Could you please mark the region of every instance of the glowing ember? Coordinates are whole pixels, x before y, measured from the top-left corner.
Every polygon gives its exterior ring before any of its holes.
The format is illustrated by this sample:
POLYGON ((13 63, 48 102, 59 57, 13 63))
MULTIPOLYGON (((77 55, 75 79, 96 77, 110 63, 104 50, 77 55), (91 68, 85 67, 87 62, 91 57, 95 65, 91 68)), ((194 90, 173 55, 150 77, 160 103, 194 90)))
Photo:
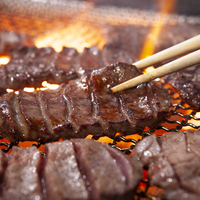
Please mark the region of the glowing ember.
MULTIPOLYGON (((53 90, 58 88, 60 86, 57 84, 51 84, 46 81, 43 81, 42 84, 43 87, 39 88, 36 88, 36 89, 32 87, 25 87, 23 90, 27 92, 34 92, 36 90, 41 90, 52 89, 53 90)), ((14 90, 12 89, 7 89, 5 90, 9 93, 10 92, 14 92, 14 90)), ((18 92, 19 91, 15 91, 16 95, 18 92)))
MULTIPOLYGON (((188 123, 190 123, 196 126, 200 126, 200 112, 198 112, 194 115, 195 119, 192 119, 188 120, 188 123)), ((189 126, 185 126, 182 128, 184 132, 185 129, 186 130, 197 130, 189 126)), ((191 110, 189 110, 188 113, 189 115, 191 112, 191 110)))
POLYGON ((60 86, 57 84, 50 84, 46 81, 44 81, 43 80, 42 85, 44 88, 52 89, 56 89, 60 86))
POLYGON ((9 61, 11 59, 7 56, 0 56, 0 66, 2 65, 6 65, 9 61))

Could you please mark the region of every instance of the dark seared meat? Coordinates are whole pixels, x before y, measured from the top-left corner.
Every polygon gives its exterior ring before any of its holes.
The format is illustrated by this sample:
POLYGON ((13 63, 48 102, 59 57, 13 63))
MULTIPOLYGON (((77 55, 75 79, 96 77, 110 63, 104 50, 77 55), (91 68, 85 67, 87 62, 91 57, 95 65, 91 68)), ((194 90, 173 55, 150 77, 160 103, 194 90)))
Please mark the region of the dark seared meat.
POLYGON ((105 135, 113 138, 118 131, 123 135, 138 133, 140 134, 146 126, 153 128, 160 124, 169 113, 168 111, 171 105, 170 97, 165 89, 153 82, 143 84, 137 87, 118 93, 112 93, 111 88, 117 84, 123 82, 141 74, 135 66, 122 63, 117 64, 97 70, 92 71, 90 75, 71 81, 67 84, 62 84, 58 89, 54 90, 37 91, 30 93, 20 90, 19 94, 11 93, 5 94, 0 97, 0 128, 0 134, 11 142, 29 140, 33 141, 39 139, 55 141, 60 137, 67 138, 81 138, 85 137, 89 134, 93 134, 95 138, 97 138, 105 135))
POLYGON ((30 200, 42 199, 55 200, 62 200, 66 199, 71 200, 104 200, 108 199, 127 200, 132 200, 136 190, 143 176, 142 165, 138 160, 130 158, 121 152, 109 146, 90 139, 72 139, 70 140, 65 140, 61 142, 49 143, 45 145, 45 155, 43 156, 36 147, 30 147, 26 149, 23 149, 19 147, 14 147, 9 157, 2 150, 0 153, 0 173, 2 189, 2 195, 0 191, 0 199, 11 200, 11 199, 30 200))
POLYGON ((63 48, 62 52, 56 53, 53 49, 49 47, 38 49, 35 47, 23 47, 20 51, 16 51, 12 53, 10 62, 6 65, 4 65, 0 68, 1 82, 1 88, 4 89, 10 88, 15 90, 22 89, 25 87, 40 87, 42 82, 45 80, 51 83, 62 83, 67 81, 73 79, 77 78, 78 76, 75 71, 74 67, 75 63, 75 59, 78 54, 76 50, 72 48, 63 48))
POLYGON ((148 175, 151 185, 155 185, 160 187, 165 190, 164 194, 164 198, 169 200, 182 199, 199 199, 200 191, 199 187, 200 181, 200 157, 200 150, 199 146, 200 142, 200 131, 186 131, 185 133, 181 132, 172 132, 164 134, 160 139, 160 141, 154 136, 150 136, 139 142, 135 149, 135 153, 138 157, 148 168, 148 175))
POLYGON ((13 147, 12 157, 11 158, 7 168, 6 169, 4 173, 5 173, 3 186, 3 199, 8 200, 12 199, 21 200, 36 199, 41 200, 43 199, 41 182, 40 177, 41 172, 43 163, 43 159, 41 154, 37 148, 36 147, 32 147, 28 149, 22 149, 19 147, 13 147))
POLYGON ((44 176, 47 198, 49 200, 57 200, 72 199, 76 200, 81 199, 89 199, 89 192, 86 185, 85 181, 77 163, 76 156, 73 145, 69 140, 64 140, 66 141, 49 144, 45 145, 46 159, 46 164, 44 170, 44 176))
POLYGON ((99 70, 96 70, 91 73, 90 83, 91 85, 91 93, 93 101, 94 111, 94 115, 101 125, 101 126, 105 131, 110 129, 111 133, 111 134, 115 132, 115 133, 122 130, 120 129, 125 125, 126 127, 127 122, 126 118, 123 115, 120 108, 120 102, 118 96, 111 91, 111 87, 117 85, 117 77, 114 73, 114 68, 113 66, 108 68, 103 68, 99 70))
POLYGON ((0 95, 6 93, 6 89, 12 89, 17 90, 22 89, 25 87, 41 87, 41 83, 44 81, 51 83, 61 84, 73 79, 75 79, 93 70, 102 68, 118 61, 132 63, 134 60, 133 56, 126 50, 121 50, 117 48, 109 47, 105 47, 101 52, 96 46, 89 48, 85 48, 83 52, 79 54, 74 48, 70 48, 64 47, 60 53, 56 53, 51 47, 41 48, 39 49, 34 46, 28 46, 12 52, 10 62, 6 65, 2 65, 0 69, 0 84, 1 82, 0 91, 0 95))
POLYGON ((98 134, 102 134, 100 131, 101 128, 99 124, 97 119, 93 116, 93 105, 91 99, 89 80, 89 78, 86 74, 86 76, 82 76, 82 78, 80 79, 70 81, 70 83, 66 85, 64 92, 65 98, 67 101, 69 115, 68 113, 68 119, 71 123, 75 132, 73 137, 85 137, 90 133, 91 133, 97 136, 98 134))
POLYGON ((200 109, 200 86, 199 88, 200 80, 200 65, 195 65, 197 66, 190 67, 186 69, 179 71, 181 72, 174 73, 170 75, 165 76, 164 79, 165 83, 171 84, 179 93, 180 96, 183 101, 189 105, 198 112, 200 109))

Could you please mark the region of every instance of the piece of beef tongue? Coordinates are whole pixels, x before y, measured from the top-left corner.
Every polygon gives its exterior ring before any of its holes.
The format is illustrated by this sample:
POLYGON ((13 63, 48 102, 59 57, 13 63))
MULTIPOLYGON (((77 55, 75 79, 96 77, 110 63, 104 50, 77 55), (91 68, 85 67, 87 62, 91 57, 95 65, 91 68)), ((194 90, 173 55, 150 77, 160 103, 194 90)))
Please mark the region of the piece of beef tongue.
MULTIPOLYGON (((138 183, 134 185, 134 180, 133 182, 127 179, 127 174, 132 173, 130 172, 124 173, 123 167, 130 168, 129 163, 119 164, 121 158, 115 153, 107 150, 104 145, 101 144, 88 139, 83 140, 79 139, 70 139, 74 144, 78 162, 83 175, 85 175, 89 190, 91 191, 91 199, 99 200, 102 199, 133 199, 133 193, 138 183), (130 185, 134 186, 130 190, 130 185)), ((142 177, 141 173, 136 175, 136 180, 141 179, 142 177)), ((140 165, 140 170, 142 169, 140 165)))
POLYGON ((85 182, 79 169, 77 164, 76 157, 72 142, 66 140, 62 142, 50 143, 45 146, 45 150, 47 158, 46 159, 46 163, 44 171, 44 177, 46 189, 47 199, 50 200, 61 200, 65 199, 76 200, 80 199, 84 200, 85 199, 89 199, 89 193, 86 186, 85 182))
POLYGON ((4 187, 2 195, 4 200, 9 200, 13 199, 18 200, 32 200, 34 199, 41 200, 43 199, 41 182, 40 179, 40 174, 42 169, 43 163, 43 159, 42 155, 39 150, 35 147, 31 147, 27 149, 23 149, 19 147, 13 147, 12 155, 8 166, 6 169, 4 179, 4 187))
POLYGON ((160 187, 165 190, 163 198, 171 200, 180 199, 190 200, 188 199, 199 199, 200 191, 199 187, 200 181, 200 162, 199 160, 200 150, 199 146, 200 142, 200 131, 186 131, 185 133, 181 132, 172 132, 164 134, 160 139, 160 143, 155 136, 150 136, 139 142, 135 149, 135 155, 139 157, 141 161, 145 160, 145 164, 147 165, 148 169, 148 174, 149 180, 151 185, 155 185, 160 187), (154 143, 161 148, 156 148, 152 146, 154 143))

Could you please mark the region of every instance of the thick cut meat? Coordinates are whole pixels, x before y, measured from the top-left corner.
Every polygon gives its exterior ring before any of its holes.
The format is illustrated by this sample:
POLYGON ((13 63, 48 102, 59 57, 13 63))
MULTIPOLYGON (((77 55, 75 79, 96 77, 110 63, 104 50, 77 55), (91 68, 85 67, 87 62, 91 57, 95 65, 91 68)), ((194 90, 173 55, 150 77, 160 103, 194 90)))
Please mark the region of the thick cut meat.
POLYGON ((50 144, 45 145, 46 157, 46 163, 44 171, 44 175, 47 197, 48 200, 57 200, 72 199, 76 200, 81 199, 89 199, 89 192, 86 185, 82 175, 78 167, 75 153, 72 142, 66 139, 66 141, 50 144))
POLYGON ((74 143, 77 156, 78 162, 83 174, 86 178, 86 180, 91 191, 91 199, 128 199, 132 197, 134 191, 138 184, 138 180, 141 180, 142 175, 141 170, 141 165, 135 161, 136 165, 132 166, 130 161, 121 154, 119 155, 117 151, 99 143, 86 139, 87 140, 75 139, 71 141, 74 143), (132 175, 133 169, 140 173, 135 173, 132 175), (130 174, 130 177, 127 175, 130 174), (125 171, 128 169, 129 171, 125 171))
POLYGON ((34 46, 28 46, 12 52, 10 62, 6 65, 2 65, 0 69, 0 95, 6 93, 6 89, 12 89, 17 90, 22 89, 25 87, 41 87, 41 83, 44 81, 51 83, 61 84, 73 79, 75 79, 96 69, 99 69, 106 66, 119 61, 133 63, 134 61, 130 53, 125 50, 121 50, 117 48, 111 47, 106 47, 101 51, 95 46, 89 48, 85 48, 83 52, 79 54, 74 48, 70 48, 64 47, 60 53, 56 53, 51 47, 41 48, 39 49, 34 46))
POLYGON ((39 49, 33 46, 34 47, 25 47, 18 51, 12 53, 10 62, 6 65, 2 65, 0 69, 1 81, 1 86, 2 90, 8 88, 16 90, 21 89, 25 87, 40 87, 42 82, 45 80, 51 83, 62 83, 67 81, 78 77, 77 73, 76 73, 74 68, 76 57, 78 54, 76 50, 72 48, 64 48, 59 54, 54 51, 53 48, 48 47, 39 49))
POLYGON ((7 156, 4 152, 0 152, 0 184, 2 184, 2 195, 0 192, 0 199, 10 200, 12 199, 29 200, 42 200, 46 199, 51 200, 66 200, 104 200, 108 199, 127 200, 132 200, 135 194, 135 192, 143 176, 142 165, 138 160, 127 156, 121 152, 109 146, 90 139, 72 139, 59 142, 45 144, 45 154, 44 156, 34 147, 23 149, 19 147, 13 147, 13 150, 9 156, 9 163, 7 156))
POLYGON ((97 119, 93 117, 93 107, 91 99, 90 91, 89 78, 88 76, 82 76, 82 78, 80 79, 74 80, 69 83, 65 88, 65 99, 67 100, 68 110, 69 112, 68 119, 71 123, 74 129, 75 133, 75 136, 77 133, 77 137, 85 137, 90 133, 94 133, 92 134, 97 135, 99 134, 100 126, 97 119))
POLYGON ((124 135, 138 133, 142 133, 143 129, 147 126, 154 128, 162 122, 168 114, 171 103, 167 90, 154 82, 142 84, 137 87, 117 93, 112 93, 111 88, 119 83, 123 82, 137 76, 142 73, 136 67, 123 63, 117 63, 117 64, 97 70, 92 71, 90 75, 71 81, 67 84, 62 84, 57 90, 36 91, 32 93, 28 93, 20 90, 19 94, 11 93, 5 94, 0 97, 0 128, 0 134, 11 141, 15 141, 36 140, 40 139, 53 141, 58 139, 60 136, 64 138, 78 138, 85 137, 89 134, 93 134, 97 138, 104 135, 114 137, 117 131, 124 135))
POLYGON ((140 142, 136 145, 135 152, 136 156, 148 167, 148 175, 151 185, 155 185, 165 189, 164 196, 165 199, 173 200, 178 199, 199 199, 200 191, 199 187, 200 181, 200 150, 199 146, 200 142, 200 131, 186 131, 186 133, 180 132, 171 132, 165 134, 161 137, 159 143, 155 136, 150 136, 146 138, 140 142), (153 143, 157 148, 153 147, 153 143))
POLYGON ((13 149, 12 156, 9 163, 7 169, 6 167, 5 174, 3 188, 3 199, 8 200, 12 199, 21 200, 31 200, 36 199, 41 200, 43 199, 41 182, 40 178, 40 174, 42 169, 43 163, 43 159, 41 153, 37 149, 36 147, 32 147, 28 149, 22 149, 18 147, 14 147, 13 149))

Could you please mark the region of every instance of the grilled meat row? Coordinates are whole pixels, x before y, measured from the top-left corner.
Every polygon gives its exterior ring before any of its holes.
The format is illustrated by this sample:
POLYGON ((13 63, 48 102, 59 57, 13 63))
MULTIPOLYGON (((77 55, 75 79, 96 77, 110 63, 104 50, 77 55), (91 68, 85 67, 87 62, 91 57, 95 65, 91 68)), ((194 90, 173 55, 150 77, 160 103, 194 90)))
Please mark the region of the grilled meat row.
POLYGON ((45 149, 46 156, 43 156, 37 148, 33 146, 26 149, 23 149, 19 147, 14 147, 10 156, 0 151, 0 174, 1 190, 0 195, 2 200, 9 200, 13 199, 18 200, 29 200, 33 199, 42 200, 62 200, 67 199, 72 200, 87 200, 91 199, 95 200, 108 199, 133 199, 134 193, 143 175, 142 170, 142 165, 134 157, 130 158, 117 150, 107 145, 88 139, 75 139, 59 142, 46 144, 45 149))
POLYGON ((0 134, 11 142, 42 139, 45 140, 56 140, 60 137, 67 138, 82 138, 91 133, 97 138, 105 135, 113 138, 118 131, 123 135, 138 133, 142 132, 146 126, 153 129, 159 125, 166 117, 169 113, 169 109, 171 105, 170 96, 165 88, 152 81, 118 93, 112 93, 111 88, 116 85, 142 74, 135 66, 124 63, 118 63, 111 66, 96 70, 76 80, 72 80, 67 84, 61 84, 59 88, 55 90, 36 91, 31 93, 19 90, 19 95, 13 92, 5 94, 0 97, 0 134))
POLYGON ((179 199, 190 200, 195 200, 199 199, 200 191, 199 184, 200 186, 200 174, 199 170, 200 166, 200 131, 186 131, 185 133, 181 132, 172 132, 164 134, 161 138, 158 138, 154 135, 145 138, 135 146, 135 153, 140 159, 144 166, 148 168, 148 176, 150 181, 150 185, 155 185, 164 189, 163 199, 175 200, 179 199))
POLYGON ((103 67, 108 66, 113 63, 122 62, 133 63, 134 59, 133 55, 129 52, 124 50, 120 50, 117 48, 109 47, 105 46, 101 51, 96 47, 86 48, 83 52, 79 54, 74 48, 70 48, 64 47, 60 53, 55 52, 53 48, 49 47, 39 49, 33 46, 29 46, 16 51, 12 52, 10 62, 6 65, 2 65, 0 69, 0 94, 6 93, 6 89, 10 88, 15 90, 22 89, 25 87, 41 87, 41 83, 46 80, 47 82, 60 84, 79 77, 84 74, 103 67))

